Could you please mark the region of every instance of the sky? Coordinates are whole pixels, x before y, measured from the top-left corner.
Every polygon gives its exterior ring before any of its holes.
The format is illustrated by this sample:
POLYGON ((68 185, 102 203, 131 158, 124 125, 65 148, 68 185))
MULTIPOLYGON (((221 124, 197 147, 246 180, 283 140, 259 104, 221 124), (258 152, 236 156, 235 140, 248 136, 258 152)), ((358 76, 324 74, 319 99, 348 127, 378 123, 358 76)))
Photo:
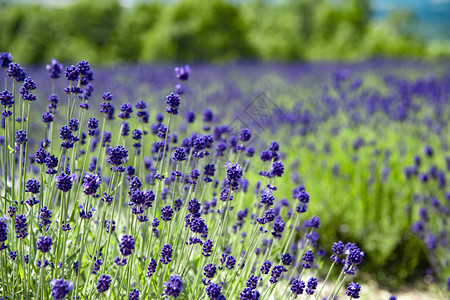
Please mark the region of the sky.
POLYGON ((418 21, 419 34, 423 37, 430 40, 433 39, 443 39, 450 40, 450 0, 372 0, 371 3, 373 11, 373 15, 374 19, 381 19, 387 15, 391 11, 395 9, 407 9, 414 12, 418 21))

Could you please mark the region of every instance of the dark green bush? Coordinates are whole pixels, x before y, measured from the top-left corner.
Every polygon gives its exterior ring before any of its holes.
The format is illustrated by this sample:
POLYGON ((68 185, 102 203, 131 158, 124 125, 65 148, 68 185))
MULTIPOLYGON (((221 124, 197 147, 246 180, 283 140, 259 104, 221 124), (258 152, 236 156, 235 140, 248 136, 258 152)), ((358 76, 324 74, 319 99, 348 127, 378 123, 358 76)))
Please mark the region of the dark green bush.
POLYGON ((368 0, 344 0, 340 1, 322 0, 287 0, 279 2, 256 0, 237 2, 222 0, 185 0, 163 3, 155 1, 128 8, 121 7, 118 0, 110 1, 103 0, 97 1, 80 0, 69 6, 25 6, 12 3, 0 5, 0 18, 2 22, 0 29, 0 51, 11 51, 17 60, 27 64, 47 62, 54 56, 62 61, 71 61, 82 58, 102 63, 150 61, 178 61, 182 62, 203 61, 219 62, 224 61, 250 59, 285 61, 302 60, 336 60, 360 59, 375 56, 402 57, 448 57, 450 50, 449 43, 426 43, 417 37, 415 16, 408 12, 394 12, 382 22, 376 22, 370 19, 371 12, 368 0))

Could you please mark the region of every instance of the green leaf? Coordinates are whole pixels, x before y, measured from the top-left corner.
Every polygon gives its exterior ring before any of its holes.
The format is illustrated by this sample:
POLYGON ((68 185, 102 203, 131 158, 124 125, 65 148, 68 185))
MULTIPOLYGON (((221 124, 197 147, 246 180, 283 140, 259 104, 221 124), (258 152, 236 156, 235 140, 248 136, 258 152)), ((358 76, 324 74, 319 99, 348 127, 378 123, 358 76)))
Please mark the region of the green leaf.
POLYGON ((66 263, 68 263, 75 259, 77 255, 80 251, 80 249, 77 249, 70 257, 66 258, 66 263))

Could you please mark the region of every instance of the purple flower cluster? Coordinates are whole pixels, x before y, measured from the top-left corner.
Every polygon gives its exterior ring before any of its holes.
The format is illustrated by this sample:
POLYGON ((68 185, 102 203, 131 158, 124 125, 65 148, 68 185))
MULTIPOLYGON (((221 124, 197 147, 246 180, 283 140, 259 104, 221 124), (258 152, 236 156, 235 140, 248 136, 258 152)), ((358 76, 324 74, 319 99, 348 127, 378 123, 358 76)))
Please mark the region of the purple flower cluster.
POLYGON ((168 107, 166 107, 166 112, 172 115, 177 115, 178 113, 178 109, 180 105, 181 100, 177 94, 172 93, 166 97, 166 102, 168 105, 168 107))
POLYGON ((172 275, 171 275, 168 281, 164 283, 164 294, 171 297, 176 298, 183 292, 183 281, 181 277, 180 277, 176 274, 172 275))
POLYGON ((73 290, 73 285, 72 281, 65 281, 65 280, 61 278, 62 279, 53 279, 50 283, 51 289, 51 293, 54 300, 61 300, 65 299, 68 294, 73 290))
POLYGON ((99 293, 103 293, 107 291, 109 288, 111 283, 111 279, 109 275, 104 274, 100 276, 97 282, 97 290, 99 293))
POLYGON ((21 214, 16 216, 14 224, 15 227, 16 237, 20 239, 24 239, 28 234, 28 230, 27 219, 25 215, 21 214))
POLYGON ((49 252, 53 243, 52 238, 49 236, 39 236, 38 238, 37 245, 37 249, 43 253, 45 253, 49 252))
POLYGON ((135 247, 135 242, 134 238, 130 235, 123 235, 119 244, 119 248, 121 253, 123 256, 127 256, 131 255, 135 247))
MULTIPOLYGON (((40 118, 44 123, 43 140, 38 142, 22 118, 12 122, 17 128, 11 131, 9 118, 4 120, 5 136, 0 142, 5 150, 15 146, 4 163, 8 174, 15 167, 22 182, 10 176, 3 183, 7 200, 5 218, 0 218, 0 250, 8 248, 5 261, 8 274, 22 260, 34 259, 47 279, 49 271, 55 276, 75 276, 76 288, 68 279, 55 279, 50 283, 53 299, 64 299, 69 295, 75 299, 83 297, 85 289, 94 299, 109 291, 119 298, 204 298, 224 300, 226 295, 247 300, 271 298, 278 289, 282 280, 287 281, 285 297, 316 293, 317 278, 302 281, 298 272, 319 267, 314 260, 325 255, 318 245, 320 219, 314 216, 309 219, 302 218, 310 199, 303 185, 292 190, 295 204, 283 197, 290 182, 285 174, 291 175, 294 168, 275 140, 261 154, 262 180, 254 186, 255 193, 249 192, 255 183, 251 172, 255 167, 252 159, 260 144, 255 142, 260 133, 252 120, 244 129, 234 132, 230 126, 213 124, 224 119, 228 112, 213 106, 205 109, 198 125, 196 113, 181 105, 180 95, 187 91, 183 84, 189 78, 191 70, 188 66, 175 69, 179 81, 175 91, 165 98, 167 116, 156 112, 153 124, 148 124, 150 115, 146 107, 155 107, 140 100, 134 104, 122 103, 118 115, 114 110, 112 93, 106 91, 98 102, 92 83, 93 73, 88 62, 83 60, 64 69, 55 59, 46 68, 52 81, 63 74, 69 82, 65 90, 69 101, 60 109, 67 109, 67 116, 58 109, 57 82, 53 82, 47 110, 40 118), (88 103, 97 105, 104 117, 104 125, 87 113, 88 103), (186 111, 186 120, 175 120, 171 116, 186 111), (33 248, 40 251, 43 262, 33 256, 33 248), (17 238, 8 239, 8 230, 14 229, 17 238), (58 206, 56 217, 50 209, 58 206), (115 116, 122 125, 110 121, 115 116), (17 245, 24 245, 25 253, 20 249, 17 245), (200 274, 192 269, 200 266, 200 274), (253 196, 256 203, 249 203, 253 196), (59 148, 58 135, 62 141, 59 148), (256 148, 249 147, 251 141, 256 148)), ((334 243, 332 260, 344 269, 345 275, 354 275, 365 254, 353 244, 334 243)), ((24 100, 32 101, 36 84, 19 65, 8 62, 8 76, 21 83, 20 94, 24 100)), ((18 111, 13 94, 5 90, 0 96, 5 115, 18 111)), ((302 112, 301 127, 317 126, 303 109, 294 109, 302 112)), ((421 222, 428 222, 432 218, 431 209, 421 209, 420 214, 421 222)), ((424 172, 429 180, 440 174, 437 169, 424 172)), ((357 147, 359 155, 369 145, 367 141, 357 147)), ((305 139, 304 145, 310 150, 318 146, 305 139)), ((424 153, 429 158, 437 156, 435 148, 424 153)), ((117 99, 141 99, 122 95, 118 89, 117 99)), ((294 181, 298 186, 305 179, 299 174, 294 181)), ((12 57, 1 54, 2 66, 12 57)), ((291 126, 292 135, 302 134, 297 127, 291 126)), ((209 99, 213 105, 217 95, 211 94, 209 99)), ((34 287, 38 279, 32 279, 34 287)), ((334 145, 325 152, 335 149, 334 145)))
POLYGON ((171 245, 169 244, 165 244, 162 248, 161 253, 161 257, 160 261, 161 263, 166 265, 170 262, 172 261, 172 256, 173 250, 171 245))
POLYGON ((51 64, 47 64, 46 68, 49 73, 50 78, 55 79, 56 79, 60 78, 61 72, 62 74, 63 65, 58 63, 58 61, 57 60, 53 58, 51 61, 51 64))

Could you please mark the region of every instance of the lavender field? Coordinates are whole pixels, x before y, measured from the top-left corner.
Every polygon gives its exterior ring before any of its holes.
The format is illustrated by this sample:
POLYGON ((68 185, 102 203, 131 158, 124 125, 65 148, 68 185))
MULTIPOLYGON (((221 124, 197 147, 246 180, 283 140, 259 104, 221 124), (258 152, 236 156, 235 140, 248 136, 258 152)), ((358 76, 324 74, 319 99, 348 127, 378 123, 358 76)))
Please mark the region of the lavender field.
POLYGON ((447 299, 450 295, 450 148, 450 65, 448 61, 434 62, 376 59, 352 63, 239 63, 223 65, 197 64, 188 65, 149 64, 98 66, 83 60, 66 66, 53 59, 47 66, 21 66, 7 53, 2 53, 0 59, 4 81, 0 80, 2 115, 0 138, 0 250, 1 271, 0 295, 5 299, 261 299, 408 299, 404 291, 425 292, 434 299, 447 299), (387 292, 389 296, 381 298, 377 288, 387 292), (370 282, 375 288, 363 289, 370 282))

